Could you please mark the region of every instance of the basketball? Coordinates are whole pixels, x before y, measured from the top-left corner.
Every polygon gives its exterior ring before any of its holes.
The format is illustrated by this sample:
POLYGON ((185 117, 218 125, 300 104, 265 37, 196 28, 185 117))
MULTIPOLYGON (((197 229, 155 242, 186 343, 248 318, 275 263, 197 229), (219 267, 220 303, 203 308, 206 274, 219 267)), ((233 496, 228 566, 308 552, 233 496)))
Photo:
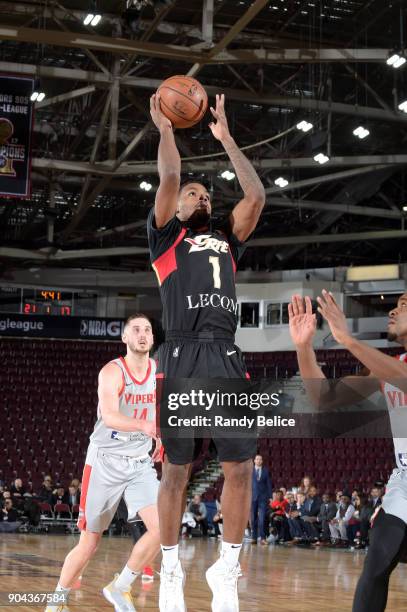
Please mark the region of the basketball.
POLYGON ((191 127, 200 121, 203 117, 206 111, 208 103, 208 98, 205 90, 201 84, 195 79, 189 76, 177 75, 167 79, 159 86, 158 93, 160 94, 161 110, 176 128, 187 128, 191 127))

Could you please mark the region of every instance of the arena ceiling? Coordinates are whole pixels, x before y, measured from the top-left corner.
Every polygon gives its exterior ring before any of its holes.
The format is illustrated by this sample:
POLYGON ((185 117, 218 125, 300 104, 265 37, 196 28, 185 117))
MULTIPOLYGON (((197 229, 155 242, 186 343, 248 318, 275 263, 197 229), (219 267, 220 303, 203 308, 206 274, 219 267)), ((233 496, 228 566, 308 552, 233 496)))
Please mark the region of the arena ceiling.
MULTIPOLYGON (((396 70, 385 63, 391 50, 404 47, 406 12, 404 2, 376 0, 185 0, 88 1, 80 0, 10 2, 0 0, 0 72, 33 74, 47 98, 36 105, 32 168, 33 190, 31 200, 0 199, 0 255, 4 268, 37 265, 143 271, 149 269, 145 223, 158 183, 155 163, 159 135, 149 120, 149 97, 163 79, 174 74, 191 74, 203 83, 212 101, 216 92, 225 92, 231 132, 258 169, 267 191, 267 205, 242 261, 241 268, 257 270, 407 261, 405 185, 407 114, 397 108, 407 97, 407 65, 396 70), (95 28, 82 25, 87 12, 100 13, 103 21, 95 28), (359 124, 371 132, 363 141, 352 134, 359 124), (304 134, 295 127, 303 119, 313 124, 313 130, 304 134), (327 154, 331 160, 321 167, 313 158, 319 151, 327 154), (145 179, 154 186, 148 193, 138 186, 145 179), (274 184, 279 176, 290 182, 284 189, 274 184)), ((220 177, 230 165, 208 129, 209 113, 196 128, 175 131, 185 176, 204 181, 212 188, 215 214, 224 215, 240 197, 237 183, 220 177)))

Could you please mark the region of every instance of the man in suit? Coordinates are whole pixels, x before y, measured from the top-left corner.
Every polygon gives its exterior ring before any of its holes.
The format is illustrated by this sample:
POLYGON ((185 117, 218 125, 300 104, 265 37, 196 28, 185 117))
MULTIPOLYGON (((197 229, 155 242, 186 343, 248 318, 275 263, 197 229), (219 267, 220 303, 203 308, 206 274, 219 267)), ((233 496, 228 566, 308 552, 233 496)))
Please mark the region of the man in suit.
POLYGON ((252 543, 256 545, 258 537, 260 537, 262 545, 266 545, 265 526, 265 520, 268 504, 272 496, 272 485, 270 475, 268 469, 263 466, 263 460, 261 455, 256 455, 252 475, 252 492, 251 515, 252 543))
POLYGON ((322 502, 319 513, 317 517, 318 522, 321 526, 321 542, 328 543, 330 542, 330 536, 329 525, 330 521, 334 519, 336 515, 337 509, 336 503, 332 501, 331 495, 328 493, 324 493, 322 497, 322 502))
POLYGON ((80 496, 80 494, 78 490, 75 486, 71 485, 70 485, 67 493, 66 491, 63 497, 62 502, 68 504, 72 511, 72 507, 79 504, 80 496))
POLYGON ((319 498, 317 490, 315 486, 311 486, 309 490, 303 505, 303 509, 301 515, 301 519, 303 524, 303 528, 308 538, 315 541, 319 539, 319 532, 316 526, 321 506, 321 499, 319 498))

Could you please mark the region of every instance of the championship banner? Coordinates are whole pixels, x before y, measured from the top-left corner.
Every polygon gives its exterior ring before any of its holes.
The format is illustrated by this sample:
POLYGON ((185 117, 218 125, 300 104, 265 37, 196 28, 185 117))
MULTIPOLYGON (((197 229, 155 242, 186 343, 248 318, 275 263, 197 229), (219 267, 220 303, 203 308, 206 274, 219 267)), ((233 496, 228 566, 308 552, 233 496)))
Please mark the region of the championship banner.
POLYGON ((31 137, 33 117, 33 104, 30 99, 34 86, 34 78, 7 75, 0 75, 0 196, 29 197, 31 190, 31 137))

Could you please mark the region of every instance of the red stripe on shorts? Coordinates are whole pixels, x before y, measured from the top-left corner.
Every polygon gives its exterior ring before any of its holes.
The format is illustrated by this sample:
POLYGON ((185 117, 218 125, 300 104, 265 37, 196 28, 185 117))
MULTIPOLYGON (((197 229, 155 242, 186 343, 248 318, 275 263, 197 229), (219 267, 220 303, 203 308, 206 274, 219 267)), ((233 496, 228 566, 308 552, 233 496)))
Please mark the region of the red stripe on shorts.
POLYGON ((86 530, 86 513, 85 515, 86 507, 86 502, 89 484, 92 468, 92 466, 88 464, 85 464, 83 472, 82 483, 82 487, 79 508, 79 517, 77 523, 78 529, 82 531, 86 530))

